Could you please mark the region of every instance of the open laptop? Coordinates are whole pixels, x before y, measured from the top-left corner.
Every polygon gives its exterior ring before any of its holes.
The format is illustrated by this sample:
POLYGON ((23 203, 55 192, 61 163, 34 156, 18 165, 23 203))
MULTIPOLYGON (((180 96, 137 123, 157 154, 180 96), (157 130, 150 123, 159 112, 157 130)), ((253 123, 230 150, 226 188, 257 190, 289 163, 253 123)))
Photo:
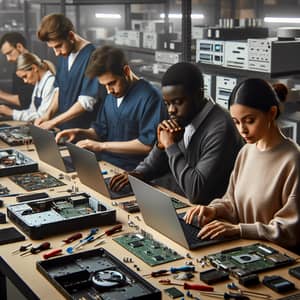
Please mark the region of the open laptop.
POLYGON ((129 180, 142 214, 144 220, 146 224, 188 249, 194 249, 235 239, 236 238, 206 239, 202 240, 196 237, 199 232, 200 228, 199 227, 191 224, 186 224, 182 217, 186 214, 185 213, 177 214, 172 202, 171 197, 154 187, 134 177, 129 175, 129 180))
POLYGON ((59 147, 56 142, 53 132, 37 127, 33 125, 29 125, 32 138, 33 142, 34 143, 40 160, 62 171, 68 173, 76 171, 71 160, 70 156, 63 156, 61 155, 59 147))
POLYGON ((82 183, 105 196, 109 198, 114 199, 125 197, 133 195, 132 189, 129 184, 122 189, 121 191, 117 192, 112 191, 109 187, 110 178, 104 178, 100 167, 95 154, 88 150, 79 147, 73 144, 65 142, 70 153, 71 157, 79 178, 82 183))

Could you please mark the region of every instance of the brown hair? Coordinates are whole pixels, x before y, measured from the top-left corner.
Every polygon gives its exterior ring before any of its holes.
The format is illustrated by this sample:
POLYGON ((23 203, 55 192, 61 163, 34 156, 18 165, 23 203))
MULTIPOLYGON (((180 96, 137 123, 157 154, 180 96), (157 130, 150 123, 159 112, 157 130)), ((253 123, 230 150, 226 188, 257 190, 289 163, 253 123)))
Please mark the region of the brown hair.
POLYGON ((121 76, 124 75, 124 66, 128 64, 127 60, 124 53, 121 49, 115 47, 109 46, 103 46, 103 47, 96 49, 92 54, 89 61, 86 71, 87 76, 91 78, 97 77, 102 75, 105 73, 110 72, 115 75, 121 76))
POLYGON ((43 70, 48 70, 53 74, 57 73, 55 67, 53 63, 47 60, 43 60, 41 59, 36 55, 32 53, 28 52, 29 53, 25 53, 18 56, 16 64, 17 64, 16 70, 22 70, 26 71, 31 70, 32 66, 32 65, 36 65, 39 68, 43 70))
POLYGON ((45 42, 52 41, 63 40, 67 40, 68 35, 70 31, 75 31, 72 22, 66 17, 62 14, 51 14, 42 18, 38 31, 37 30, 37 35, 40 40, 45 42))
POLYGON ((285 102, 287 98, 288 93, 288 89, 287 86, 281 83, 275 83, 272 85, 280 101, 281 102, 285 102))

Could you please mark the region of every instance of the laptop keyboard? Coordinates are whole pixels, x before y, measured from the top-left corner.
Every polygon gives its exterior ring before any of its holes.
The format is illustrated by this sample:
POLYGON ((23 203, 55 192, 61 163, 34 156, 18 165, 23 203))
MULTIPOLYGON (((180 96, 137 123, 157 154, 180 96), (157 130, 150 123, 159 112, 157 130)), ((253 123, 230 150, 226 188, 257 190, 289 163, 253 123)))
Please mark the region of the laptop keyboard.
POLYGON ((199 243, 199 239, 200 240, 197 236, 201 228, 192 224, 187 224, 183 219, 185 213, 182 214, 178 214, 178 217, 186 237, 186 238, 190 245, 191 244, 199 243))

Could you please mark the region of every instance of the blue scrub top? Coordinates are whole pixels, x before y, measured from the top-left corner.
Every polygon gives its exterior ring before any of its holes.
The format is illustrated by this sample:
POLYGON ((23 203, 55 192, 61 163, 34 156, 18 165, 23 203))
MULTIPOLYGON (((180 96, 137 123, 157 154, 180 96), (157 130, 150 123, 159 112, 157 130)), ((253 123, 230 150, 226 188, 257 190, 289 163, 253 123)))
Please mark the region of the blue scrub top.
MULTIPOLYGON (((96 132, 100 141, 128 141, 137 139, 143 144, 152 146, 156 140, 156 132, 158 123, 167 117, 167 113, 160 92, 145 80, 140 79, 131 86, 118 108, 117 106, 117 99, 109 93, 106 97, 103 106, 97 117, 97 120, 92 125, 96 132)), ((108 152, 101 152, 100 159, 107 161, 117 166, 126 170, 132 170, 144 159, 146 155, 127 154, 120 154, 108 152)))
MULTIPOLYGON (((66 111, 77 102, 79 96, 84 95, 97 98, 97 96, 99 85, 97 78, 91 79, 85 76, 85 72, 88 64, 91 53, 96 49, 92 44, 88 44, 82 49, 81 49, 70 70, 68 70, 68 57, 59 57, 55 85, 59 87, 59 104, 58 115, 66 111)), ((96 104, 92 112, 85 111, 84 113, 77 117, 64 123, 59 126, 61 129, 74 128, 89 128, 91 123, 97 117, 97 106, 96 104)))

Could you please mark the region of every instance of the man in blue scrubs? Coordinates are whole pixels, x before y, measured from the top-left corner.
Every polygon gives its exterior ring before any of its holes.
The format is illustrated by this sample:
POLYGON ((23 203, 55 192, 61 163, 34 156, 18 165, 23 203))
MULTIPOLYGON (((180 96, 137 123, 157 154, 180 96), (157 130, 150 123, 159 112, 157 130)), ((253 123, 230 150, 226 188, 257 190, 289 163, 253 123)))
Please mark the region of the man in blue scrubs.
POLYGON ((41 41, 47 42, 48 47, 53 49, 55 55, 59 57, 55 84, 57 88, 51 105, 45 115, 35 121, 35 125, 47 129, 58 127, 62 129, 80 127, 85 128, 89 128, 91 121, 95 119, 97 113, 96 102, 99 85, 96 79, 90 79, 84 74, 91 54, 96 48, 86 40, 76 34, 72 22, 62 14, 51 14, 44 17, 41 22, 38 32, 38 36, 41 41))
POLYGON ((154 144, 156 139, 156 129, 161 120, 165 118, 167 113, 159 91, 146 81, 137 77, 132 71, 128 63, 122 50, 109 46, 105 46, 98 49, 93 53, 86 73, 91 77, 96 77, 103 86, 105 86, 108 94, 105 100, 96 120, 89 129, 82 129, 78 128, 65 130, 57 134, 56 139, 57 141, 64 137, 71 141, 75 139, 82 139, 76 145, 97 152, 101 152, 100 158, 126 170, 130 170, 138 165, 138 163, 144 159, 154 144))

